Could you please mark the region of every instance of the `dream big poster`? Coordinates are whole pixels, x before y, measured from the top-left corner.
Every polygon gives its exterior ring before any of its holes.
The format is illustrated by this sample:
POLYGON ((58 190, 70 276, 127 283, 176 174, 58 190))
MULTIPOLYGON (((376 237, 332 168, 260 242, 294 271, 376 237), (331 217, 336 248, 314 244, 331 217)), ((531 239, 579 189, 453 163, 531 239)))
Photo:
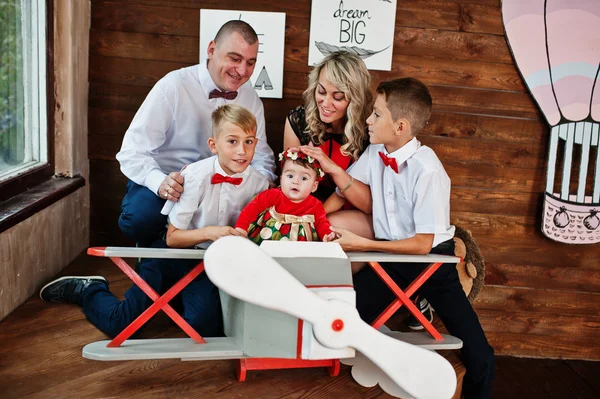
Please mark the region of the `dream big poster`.
POLYGON ((370 70, 391 70, 393 49, 393 43, 396 9, 396 0, 312 0, 308 63, 312 66, 324 57, 334 51, 344 50, 352 52, 360 56, 370 70))

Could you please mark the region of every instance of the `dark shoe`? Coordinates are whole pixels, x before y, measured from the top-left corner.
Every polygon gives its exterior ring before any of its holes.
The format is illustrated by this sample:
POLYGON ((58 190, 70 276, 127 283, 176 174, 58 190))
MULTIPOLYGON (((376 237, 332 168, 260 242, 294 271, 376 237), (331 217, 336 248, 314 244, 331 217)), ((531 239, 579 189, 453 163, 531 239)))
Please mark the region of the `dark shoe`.
MULTIPOLYGON (((417 298, 414 303, 421 312, 429 322, 433 322, 433 313, 431 307, 426 298, 417 298)), ((425 328, 421 324, 414 316, 410 315, 410 316, 407 322, 408 327, 413 330, 421 330, 425 328)))
POLYGON ((69 303, 81 305, 81 295, 90 284, 105 284, 108 288, 108 281, 103 276, 64 276, 52 281, 44 286, 40 291, 39 295, 41 299, 48 302, 61 303, 69 303))

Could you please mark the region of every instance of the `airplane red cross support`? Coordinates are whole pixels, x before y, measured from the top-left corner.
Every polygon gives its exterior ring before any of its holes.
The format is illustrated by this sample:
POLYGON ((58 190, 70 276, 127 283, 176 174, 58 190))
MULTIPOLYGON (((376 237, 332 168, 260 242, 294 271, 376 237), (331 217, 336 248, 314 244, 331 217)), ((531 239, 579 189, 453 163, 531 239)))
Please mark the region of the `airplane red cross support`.
MULTIPOLYGON (((160 296, 121 258, 126 257, 138 257, 139 253, 132 252, 126 248, 110 247, 94 247, 87 250, 88 255, 104 257, 108 257, 147 295, 155 302, 139 316, 119 334, 114 339, 108 343, 107 347, 118 347, 161 309, 195 342, 199 344, 207 343, 202 336, 195 331, 168 303, 193 280, 204 271, 203 260, 161 296, 160 296)), ((160 249, 146 249, 147 258, 166 258, 173 257, 173 250, 168 253, 160 249)), ((204 251, 196 250, 180 250, 184 258, 201 259, 203 258, 204 251)))
POLYGON ((410 298, 439 268, 444 263, 458 263, 461 261, 460 257, 430 254, 426 255, 402 255, 383 253, 367 253, 346 253, 352 262, 367 262, 374 271, 392 291, 397 298, 380 314, 372 324, 375 329, 379 329, 398 309, 404 305, 407 309, 423 326, 430 335, 436 340, 445 340, 437 330, 423 315, 410 298), (397 285, 379 263, 380 262, 429 263, 429 266, 425 268, 413 282, 403 292, 397 285))

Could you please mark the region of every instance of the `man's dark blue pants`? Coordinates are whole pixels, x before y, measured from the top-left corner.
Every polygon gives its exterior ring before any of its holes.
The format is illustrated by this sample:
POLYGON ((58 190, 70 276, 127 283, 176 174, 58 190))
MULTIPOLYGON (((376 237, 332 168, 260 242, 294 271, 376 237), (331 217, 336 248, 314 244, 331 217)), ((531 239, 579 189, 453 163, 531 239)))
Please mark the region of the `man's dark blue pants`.
POLYGON ((160 198, 146 187, 137 184, 129 179, 126 194, 121 205, 121 213, 118 222, 120 228, 127 238, 134 240, 141 247, 148 247, 164 232, 167 221, 167 217, 161 214, 161 210, 164 205, 166 200, 160 198))

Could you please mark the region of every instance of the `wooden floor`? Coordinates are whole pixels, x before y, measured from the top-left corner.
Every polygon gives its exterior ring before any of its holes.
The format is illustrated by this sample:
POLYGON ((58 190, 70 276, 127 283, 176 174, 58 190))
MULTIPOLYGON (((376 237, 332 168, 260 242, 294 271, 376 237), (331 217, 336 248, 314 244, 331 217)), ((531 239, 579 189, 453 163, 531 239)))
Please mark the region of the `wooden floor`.
MULTIPOLYGON (((234 361, 182 362, 178 360, 113 362, 92 361, 82 358, 81 351, 84 344, 107 338, 86 320, 80 308, 75 306, 46 304, 35 295, 0 323, 0 398, 105 398, 109 397, 150 398, 389 398, 378 388, 362 388, 352 381, 349 367, 343 365, 340 376, 332 378, 322 369, 249 371, 247 381, 241 384, 234 379, 234 361)), ((600 398, 600 362, 529 359, 498 357, 498 367, 493 398, 600 398)), ((81 256, 64 270, 63 274, 88 275, 104 275, 109 279, 112 291, 121 296, 131 283, 106 259, 81 256)), ((183 336, 166 317, 156 317, 142 334, 142 337, 183 336)), ((445 354, 462 373, 455 351, 445 354)), ((399 328, 401 316, 391 319, 391 328, 399 328)))

